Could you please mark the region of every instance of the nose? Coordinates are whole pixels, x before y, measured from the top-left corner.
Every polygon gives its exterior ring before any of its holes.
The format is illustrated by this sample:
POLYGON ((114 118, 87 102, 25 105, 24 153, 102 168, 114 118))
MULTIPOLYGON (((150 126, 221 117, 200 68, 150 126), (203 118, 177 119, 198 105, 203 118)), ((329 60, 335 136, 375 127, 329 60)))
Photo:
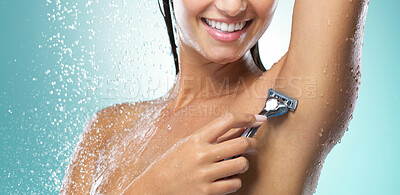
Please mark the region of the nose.
POLYGON ((217 9, 227 15, 233 17, 239 15, 242 11, 246 10, 247 6, 247 0, 217 0, 215 4, 217 9))

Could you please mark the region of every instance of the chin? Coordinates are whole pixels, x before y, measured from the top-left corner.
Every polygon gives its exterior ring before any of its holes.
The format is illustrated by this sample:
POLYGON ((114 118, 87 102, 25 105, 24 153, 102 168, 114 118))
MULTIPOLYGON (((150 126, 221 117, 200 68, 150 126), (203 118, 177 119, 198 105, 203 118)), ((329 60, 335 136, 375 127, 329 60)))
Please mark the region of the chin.
POLYGON ((242 56, 237 56, 233 57, 232 55, 232 57, 224 55, 214 55, 210 57, 207 58, 211 61, 218 64, 226 64, 234 62, 240 59, 241 57, 242 56))
POLYGON ((245 53, 241 54, 239 51, 225 48, 221 48, 217 49, 210 49, 205 51, 207 51, 205 55, 206 58, 215 63, 222 64, 226 64, 234 62, 240 59, 244 54, 245 53))

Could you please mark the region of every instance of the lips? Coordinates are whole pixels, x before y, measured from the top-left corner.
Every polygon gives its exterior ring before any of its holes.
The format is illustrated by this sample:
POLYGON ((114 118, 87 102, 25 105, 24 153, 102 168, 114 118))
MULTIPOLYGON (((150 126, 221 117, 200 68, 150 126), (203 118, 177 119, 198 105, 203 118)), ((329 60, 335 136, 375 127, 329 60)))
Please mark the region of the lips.
POLYGON ((219 41, 226 42, 230 42, 235 41, 239 39, 241 35, 245 33, 247 28, 251 22, 251 21, 252 20, 233 23, 228 23, 220 21, 210 19, 202 18, 202 22, 205 27, 207 32, 215 39, 219 41))

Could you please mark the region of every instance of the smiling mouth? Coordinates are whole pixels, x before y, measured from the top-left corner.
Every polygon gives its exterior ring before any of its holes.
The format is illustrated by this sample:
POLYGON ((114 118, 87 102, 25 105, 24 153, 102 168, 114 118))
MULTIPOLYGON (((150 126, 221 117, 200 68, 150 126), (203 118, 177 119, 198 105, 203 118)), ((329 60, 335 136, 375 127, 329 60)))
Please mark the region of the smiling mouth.
POLYGON ((222 33, 230 33, 242 30, 250 21, 246 21, 235 23, 227 23, 209 19, 205 18, 202 18, 202 19, 208 26, 214 30, 218 31, 222 33))

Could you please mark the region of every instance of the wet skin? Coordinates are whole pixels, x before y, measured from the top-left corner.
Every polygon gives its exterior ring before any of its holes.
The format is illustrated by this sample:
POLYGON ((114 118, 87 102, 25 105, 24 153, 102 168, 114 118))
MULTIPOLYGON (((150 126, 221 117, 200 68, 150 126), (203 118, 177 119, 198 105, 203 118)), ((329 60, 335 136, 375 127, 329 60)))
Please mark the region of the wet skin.
MULTIPOLYGON (((216 96, 200 92, 194 95, 183 80, 194 67, 183 67, 174 87, 165 97, 157 100, 133 104, 127 103, 106 108, 96 114, 88 124, 73 156, 62 187, 62 193, 68 192, 87 193, 91 190, 96 193, 119 194, 131 184, 158 158, 179 141, 189 136, 225 112, 257 113, 263 108, 268 89, 273 88, 299 100, 298 107, 294 113, 290 112, 286 115, 270 119, 261 126, 255 137, 259 143, 259 149, 256 155, 244 155, 250 163, 249 168, 245 173, 237 175, 241 178, 242 186, 235 194, 311 194, 315 189, 323 162, 327 154, 343 135, 352 117, 360 83, 360 64, 363 27, 365 19, 366 0, 316 2, 310 0, 296 1, 290 47, 285 56, 264 74, 254 69, 254 65, 245 56, 233 64, 222 65, 220 69, 227 69, 231 76, 228 88, 216 96), (215 111, 204 113, 204 107, 215 111)), ((153 175, 153 181, 145 184, 147 188, 151 188, 153 183, 157 183, 158 175, 153 175)), ((211 85, 217 88, 222 80, 214 79, 211 85)), ((233 129, 219 140, 223 140, 232 133, 237 130, 233 129)), ((180 61, 184 63, 191 59, 182 57, 180 61)), ((188 50, 183 49, 181 55, 185 54, 188 50)))

